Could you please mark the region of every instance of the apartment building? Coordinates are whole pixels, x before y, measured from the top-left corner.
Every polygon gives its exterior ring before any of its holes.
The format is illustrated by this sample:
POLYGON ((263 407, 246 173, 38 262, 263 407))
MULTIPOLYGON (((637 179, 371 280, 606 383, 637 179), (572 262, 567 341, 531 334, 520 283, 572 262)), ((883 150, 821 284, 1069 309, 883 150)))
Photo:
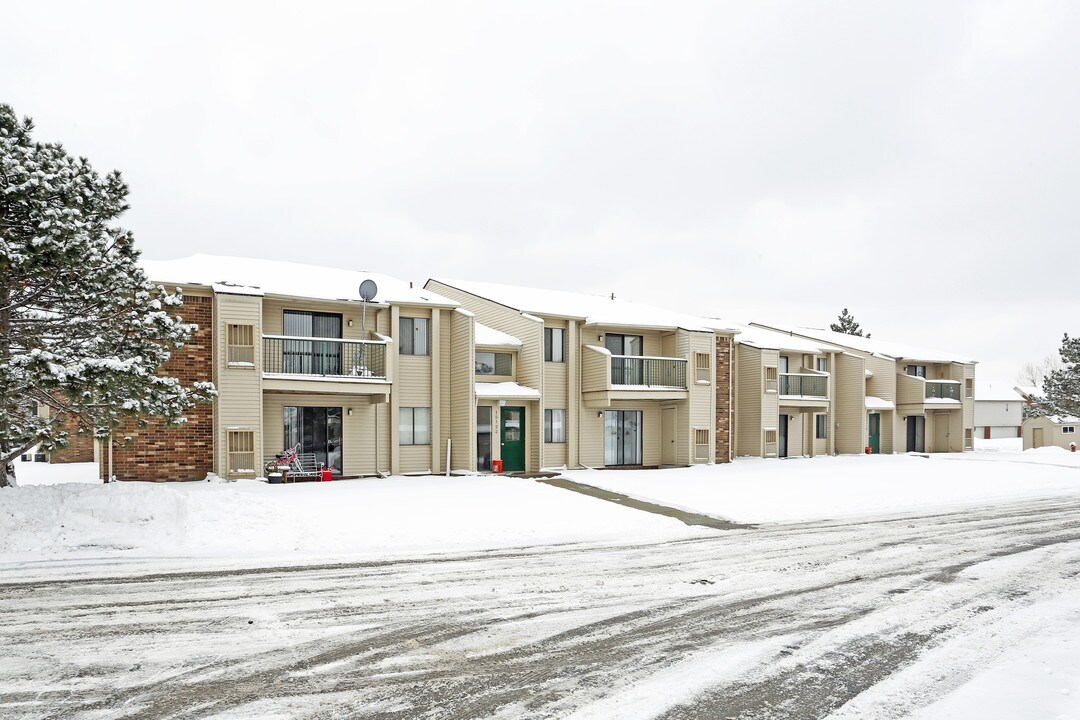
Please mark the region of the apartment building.
POLYGON ((844 351, 835 345, 761 327, 736 325, 734 374, 736 423, 734 442, 737 456, 780 457, 814 456, 835 453, 832 404, 833 392, 832 368, 836 367, 836 357, 844 351))
POLYGON ((424 288, 457 302, 477 319, 477 469, 486 469, 495 460, 502 462, 504 470, 568 467, 653 467, 729 461, 731 457, 730 433, 732 406, 730 372, 733 332, 698 318, 612 297, 467 281, 430 278, 424 288), (501 351, 503 367, 510 375, 497 371, 501 351), (496 367, 495 375, 487 375, 486 364, 496 367))
POLYGON ((830 344, 842 350, 834 356, 832 374, 833 380, 834 448, 837 453, 880 452, 961 452, 974 449, 974 382, 976 361, 959 355, 813 328, 785 328, 752 323, 752 325, 830 344))
POLYGON ((446 466, 449 439, 452 466, 466 466, 473 405, 473 317, 454 301, 386 275, 255 259, 198 255, 180 260, 142 263, 151 280, 184 291, 183 317, 200 325, 199 331, 164 369, 186 380, 212 380, 220 392, 217 401, 189 412, 189 422, 179 428, 126 428, 102 455, 103 471, 124 479, 201 479, 209 469, 225 478, 261 476, 263 464, 277 452, 297 445, 339 476, 441 472, 446 466), (370 301, 361 299, 360 285, 369 280, 376 286, 370 301))

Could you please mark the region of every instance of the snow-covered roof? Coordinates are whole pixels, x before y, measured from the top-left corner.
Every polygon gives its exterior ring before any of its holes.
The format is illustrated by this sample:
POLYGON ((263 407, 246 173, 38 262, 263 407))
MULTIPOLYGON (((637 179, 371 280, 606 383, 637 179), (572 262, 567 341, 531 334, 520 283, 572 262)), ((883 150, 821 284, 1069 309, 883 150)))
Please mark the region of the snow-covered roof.
MULTIPOLYGON (((790 329, 792 332, 833 344, 892 359, 899 359, 932 363, 953 363, 976 364, 976 360, 965 356, 906 344, 845 334, 826 329, 816 328, 799 327, 790 329)), ((788 328, 776 328, 784 331, 788 328)))
POLYGON ((150 280, 157 282, 221 287, 223 292, 238 294, 267 294, 318 299, 360 301, 359 285, 368 278, 376 283, 378 290, 373 302, 398 304, 458 307, 457 302, 393 277, 379 273, 351 270, 338 267, 323 267, 288 261, 199 254, 173 260, 139 260, 150 280))
POLYGON ((668 329, 682 328, 687 330, 709 332, 725 329, 721 320, 702 318, 619 298, 576 292, 542 289, 475 281, 433 278, 433 280, 525 313, 579 319, 590 325, 668 329))
POLYGON ((837 352, 842 351, 839 347, 815 340, 805 338, 785 332, 778 331, 752 324, 728 323, 739 332, 735 339, 738 344, 743 344, 762 349, 788 350, 800 353, 815 354, 837 352))
POLYGON ((865 396, 865 408, 869 410, 894 410, 896 405, 891 401, 874 396, 865 396))
POLYGON ((492 383, 476 382, 476 397, 486 399, 540 399, 540 390, 521 385, 515 382, 502 382, 492 383))
POLYGON ((477 322, 475 325, 475 342, 476 346, 493 347, 522 348, 522 342, 517 338, 513 336, 477 322))
POLYGON ((975 387, 975 402, 982 401, 1013 402, 1023 399, 1012 383, 982 381, 976 380, 975 387))
POLYGON ((1013 390, 1017 393, 1024 399, 1034 401, 1041 397, 1042 393, 1041 389, 1035 386, 1014 386, 1013 390))

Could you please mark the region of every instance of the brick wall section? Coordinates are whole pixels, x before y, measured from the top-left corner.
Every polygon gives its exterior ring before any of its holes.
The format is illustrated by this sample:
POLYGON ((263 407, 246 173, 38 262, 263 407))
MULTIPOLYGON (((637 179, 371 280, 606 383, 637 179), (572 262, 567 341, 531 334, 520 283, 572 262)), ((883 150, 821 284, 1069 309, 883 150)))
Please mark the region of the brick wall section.
POLYGON ((732 454, 731 440, 732 414, 732 361, 734 349, 734 338, 717 335, 716 351, 716 420, 715 425, 716 439, 715 462, 720 463, 730 462, 732 454))
MULTIPOLYGON (((114 432, 113 473, 119 480, 169 481, 202 480, 213 467, 213 404, 198 404, 186 413, 188 421, 179 427, 169 427, 160 421, 153 421, 144 428, 135 428, 133 423, 122 426, 114 432), (126 436, 131 436, 131 441, 121 441, 126 436)), ((196 381, 211 381, 213 369, 213 330, 212 297, 186 296, 180 312, 186 322, 198 323, 199 328, 162 368, 162 374, 176 376, 185 387, 196 381)), ((104 478, 108 471, 107 447, 101 458, 101 473, 104 478)))
POLYGON ((78 423, 70 418, 65 424, 65 428, 69 433, 68 439, 69 443, 67 447, 48 452, 48 459, 50 463, 65 463, 94 462, 94 440, 91 432, 78 433, 78 423))

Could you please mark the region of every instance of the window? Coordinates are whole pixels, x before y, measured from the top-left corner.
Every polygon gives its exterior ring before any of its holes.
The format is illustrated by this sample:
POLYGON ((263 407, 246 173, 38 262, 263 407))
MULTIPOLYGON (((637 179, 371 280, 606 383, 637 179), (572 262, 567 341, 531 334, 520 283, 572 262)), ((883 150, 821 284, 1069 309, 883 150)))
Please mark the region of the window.
POLYGON ((1062 434, 1075 434, 1076 430, 1075 426, 1062 426, 1062 434))
POLYGON ((781 355, 778 362, 779 366, 779 372, 784 373, 789 373, 789 360, 788 356, 781 355))
POLYGON ((696 382, 709 382, 711 379, 711 355, 708 353, 695 353, 695 360, 696 382))
POLYGON ((406 408, 402 407, 400 411, 400 437, 399 441, 400 445, 431 445, 431 408, 406 408))
POLYGON ((399 351, 401 355, 429 356, 429 320, 425 318, 400 317, 399 322, 400 337, 399 342, 399 351))
POLYGON ((974 428, 966 428, 964 432, 964 450, 973 450, 974 448, 973 436, 974 436, 974 428))
POLYGON ((481 352, 475 352, 475 375, 491 375, 508 376, 512 375, 512 353, 481 352))
POLYGON ((550 362, 565 363, 565 330, 561 328, 544 328, 545 351, 545 361, 550 362))
POLYGON ((815 439, 826 439, 828 436, 828 414, 817 414, 815 417, 815 439))
POLYGON ((908 376, 926 377, 926 373, 927 365, 907 365, 906 368, 906 372, 908 376))
POLYGON ((968 377, 965 381, 965 398, 973 398, 973 379, 968 377))
POLYGON ((777 392, 778 388, 778 369, 774 366, 767 366, 764 368, 765 380, 765 392, 777 392))
POLYGON ((544 442, 549 443, 565 443, 565 409, 545 409, 544 414, 544 442))
POLYGON ((249 430, 235 431, 229 430, 227 434, 227 452, 228 476, 242 475, 255 476, 255 453, 254 432, 249 430))
POLYGON ((695 446, 695 459, 705 461, 709 459, 710 435, 710 429, 694 428, 695 446))
POLYGON ((229 365, 254 366, 254 334, 252 325, 228 324, 226 333, 227 339, 227 361, 229 365))
POLYGON ((821 372, 828 372, 828 358, 816 358, 816 369, 821 372))
POLYGON ((764 433, 765 455, 777 455, 777 429, 765 429, 764 433))

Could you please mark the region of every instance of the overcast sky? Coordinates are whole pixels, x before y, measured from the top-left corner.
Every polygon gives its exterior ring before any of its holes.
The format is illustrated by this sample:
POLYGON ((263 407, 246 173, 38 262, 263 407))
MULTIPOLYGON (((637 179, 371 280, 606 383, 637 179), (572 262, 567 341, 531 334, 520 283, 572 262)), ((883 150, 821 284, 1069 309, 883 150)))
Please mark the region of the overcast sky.
POLYGON ((743 321, 826 326, 846 306, 873 335, 966 354, 979 360, 978 378, 1012 382, 1021 363, 1056 353, 1063 333, 1080 334, 1077 274, 1080 216, 1080 2, 719 3, 318 3, 0 2, 0 100, 36 120, 38 140, 59 140, 102 170, 121 169, 132 189, 126 220, 146 258, 169 259, 198 252, 269 257, 383 272, 419 282, 437 276, 597 292, 743 321))

